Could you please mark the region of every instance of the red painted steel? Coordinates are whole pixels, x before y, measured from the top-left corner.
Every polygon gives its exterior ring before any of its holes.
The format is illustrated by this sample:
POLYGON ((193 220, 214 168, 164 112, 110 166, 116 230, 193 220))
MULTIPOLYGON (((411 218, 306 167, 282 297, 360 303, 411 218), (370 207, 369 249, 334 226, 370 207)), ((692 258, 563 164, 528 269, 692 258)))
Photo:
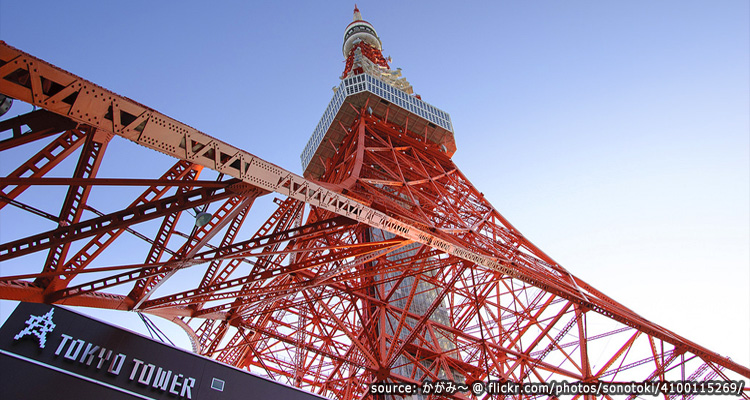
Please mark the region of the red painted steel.
MULTIPOLYGON (((401 110, 391 104, 380 114, 368 112, 368 104, 356 109, 353 123, 340 127, 348 133, 324 163, 325 171, 317 184, 339 194, 335 210, 324 207, 322 198, 293 196, 313 187, 279 168, 260 164, 277 175, 253 175, 251 155, 229 152, 224 144, 138 104, 109 92, 106 102, 98 98, 104 89, 0 42, 0 92, 45 109, 0 122, 0 131, 12 131, 11 137, 0 142, 0 151, 12 152, 23 144, 40 149, 2 180, 0 205, 47 223, 0 244, 0 262, 38 265, 33 271, 4 269, 0 281, 0 298, 146 312, 173 320, 190 334, 195 352, 337 399, 365 398, 369 382, 417 383, 446 379, 458 382, 501 380, 523 383, 559 381, 608 382, 732 379, 750 378, 750 370, 648 321, 568 272, 515 229, 466 178, 441 146, 410 130, 409 121, 399 125, 392 120, 401 110), (160 178, 132 179, 97 177, 96 167, 106 153, 88 145, 106 144, 113 133, 182 158, 160 178), (21 198, 27 189, 62 183, 44 176, 81 148, 78 167, 70 173, 68 196, 59 200, 60 214, 52 216, 30 199, 21 198), (431 236, 423 242, 374 226, 341 199, 379 212, 431 236), (287 190, 288 198, 276 200, 276 208, 251 235, 243 232, 255 201, 273 184, 287 190), (115 185, 124 190, 140 184, 149 186, 124 208, 95 203, 96 190, 115 185), (198 183, 201 162, 222 173, 228 168, 240 171, 242 178, 198 183), (203 207, 212 209, 212 218, 205 226, 185 228, 183 213, 203 207), (498 261, 500 269, 447 252, 440 242, 498 261), (138 259, 130 264, 111 265, 106 250, 117 249, 138 259), (159 138, 167 131, 185 134, 179 146, 159 138), (141 247, 126 250, 125 233, 136 235, 141 247), (49 216, 62 223, 49 228, 49 216), (57 135, 49 144, 41 140, 57 135)), ((389 69, 380 51, 362 42, 353 46, 375 64, 389 69)), ((494 398, 462 392, 426 398, 494 398)), ((343 74, 357 74, 351 50, 343 74)))
MULTIPOLYGON (((360 50, 361 54, 377 65, 385 68, 390 69, 387 61, 381 52, 366 42, 359 42, 353 46, 346 59, 345 68, 342 74, 342 77, 346 77, 353 70, 356 50, 360 50)), ((353 71, 357 74, 362 73, 361 69, 353 71)))

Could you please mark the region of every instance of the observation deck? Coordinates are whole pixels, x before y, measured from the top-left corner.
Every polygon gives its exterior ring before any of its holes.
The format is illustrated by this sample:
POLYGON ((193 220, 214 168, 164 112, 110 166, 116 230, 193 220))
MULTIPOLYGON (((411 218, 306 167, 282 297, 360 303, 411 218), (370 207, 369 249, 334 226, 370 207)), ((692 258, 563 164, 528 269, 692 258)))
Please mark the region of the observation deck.
POLYGON ((357 118, 359 111, 367 104, 367 111, 382 119, 387 118, 387 122, 406 128, 410 132, 438 145, 450 157, 455 153, 456 148, 452 123, 449 114, 427 103, 420 99, 401 90, 366 72, 343 79, 329 104, 300 156, 305 178, 318 180, 324 171, 324 160, 332 156, 347 134, 349 128, 357 118))

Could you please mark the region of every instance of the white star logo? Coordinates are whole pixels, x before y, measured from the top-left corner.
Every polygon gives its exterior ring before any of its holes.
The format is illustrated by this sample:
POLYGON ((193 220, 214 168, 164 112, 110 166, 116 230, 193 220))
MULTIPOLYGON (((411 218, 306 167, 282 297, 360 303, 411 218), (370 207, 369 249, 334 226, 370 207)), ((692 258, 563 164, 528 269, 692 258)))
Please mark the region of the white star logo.
POLYGON ((33 335, 37 337, 39 341, 39 347, 44 348, 46 344, 46 337, 47 333, 52 332, 56 326, 52 320, 54 309, 50 309, 48 313, 42 316, 38 316, 30 315, 29 319, 26 322, 27 326, 13 338, 17 340, 27 335, 33 335))

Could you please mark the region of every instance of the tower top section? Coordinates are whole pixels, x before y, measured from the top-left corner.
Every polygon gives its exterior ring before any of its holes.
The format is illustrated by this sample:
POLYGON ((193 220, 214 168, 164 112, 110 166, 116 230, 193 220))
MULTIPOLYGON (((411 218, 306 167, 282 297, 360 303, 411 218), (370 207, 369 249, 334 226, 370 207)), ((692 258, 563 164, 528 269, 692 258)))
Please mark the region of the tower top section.
POLYGON ((414 91, 405 79, 401 77, 400 70, 391 70, 387 60, 382 53, 382 43, 372 24, 362 19, 361 13, 355 4, 352 22, 346 27, 343 39, 342 52, 346 60, 345 69, 340 79, 342 79, 363 73, 367 73, 388 81, 388 83, 410 94, 414 91))
POLYGON ((365 42, 373 48, 382 51, 382 43, 378 36, 373 26, 368 22, 363 20, 360 12, 356 5, 355 6, 353 16, 353 21, 347 27, 344 36, 342 50, 344 57, 348 57, 354 46, 356 44, 360 42, 365 42))
POLYGON ((414 94, 411 85, 401 74, 401 68, 391 69, 389 65, 390 58, 386 59, 382 53, 382 43, 371 23, 362 19, 361 13, 355 4, 352 22, 345 29, 342 50, 346 60, 340 84, 334 88, 334 95, 300 156, 305 177, 318 180, 324 173, 327 161, 337 153, 345 137, 352 134, 351 126, 366 112, 392 127, 394 134, 410 136, 429 145, 450 157, 455 153, 456 148, 450 116, 445 112, 423 101, 420 96, 414 94))

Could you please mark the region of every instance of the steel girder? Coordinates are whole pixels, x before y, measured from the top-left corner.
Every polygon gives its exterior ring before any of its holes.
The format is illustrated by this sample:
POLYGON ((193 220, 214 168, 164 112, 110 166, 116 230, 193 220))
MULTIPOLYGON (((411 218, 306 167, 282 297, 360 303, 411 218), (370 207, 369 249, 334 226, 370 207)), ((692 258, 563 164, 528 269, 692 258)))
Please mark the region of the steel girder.
POLYGON ((552 380, 613 381, 737 379, 750 376, 749 370, 641 317, 569 273, 530 242, 499 214, 441 150, 404 127, 362 111, 339 147, 337 155, 327 161, 321 183, 309 181, 15 49, 0 42, 0 92, 48 111, 0 121, 0 128, 13 134, 0 144, 5 152, 24 144, 38 144, 39 151, 4 178, 0 206, 10 205, 46 219, 57 219, 56 226, 0 244, 0 257, 5 263, 43 255, 42 265, 35 272, 0 276, 1 298, 120 309, 135 309, 172 319, 189 332, 197 352, 329 396, 346 399, 363 397, 367 383, 377 380, 414 383, 445 378, 460 381, 499 379, 520 382, 547 382, 552 380), (44 176, 91 139, 93 134, 116 134, 181 160, 160 178, 126 182, 99 178, 91 167, 105 152, 80 151, 80 170, 71 172, 70 201, 62 201, 60 215, 52 215, 22 196, 27 189, 58 183, 44 176), (130 185, 138 183, 149 187, 129 205, 102 213, 77 189, 109 184, 130 185), (247 241, 237 234, 255 198, 271 191, 288 196, 247 241), (112 265, 102 261, 106 248, 115 248, 123 233, 132 233, 144 246, 139 263, 112 265), (217 202, 219 210, 206 226, 183 232, 177 227, 180 213, 217 202), (204 166, 237 178, 203 186, 195 180, 204 166), (187 286, 166 288, 177 273, 200 269, 187 286), (54 249, 65 245, 76 246, 73 257, 54 249), (149 236, 140 233, 149 223, 158 225, 149 236))

